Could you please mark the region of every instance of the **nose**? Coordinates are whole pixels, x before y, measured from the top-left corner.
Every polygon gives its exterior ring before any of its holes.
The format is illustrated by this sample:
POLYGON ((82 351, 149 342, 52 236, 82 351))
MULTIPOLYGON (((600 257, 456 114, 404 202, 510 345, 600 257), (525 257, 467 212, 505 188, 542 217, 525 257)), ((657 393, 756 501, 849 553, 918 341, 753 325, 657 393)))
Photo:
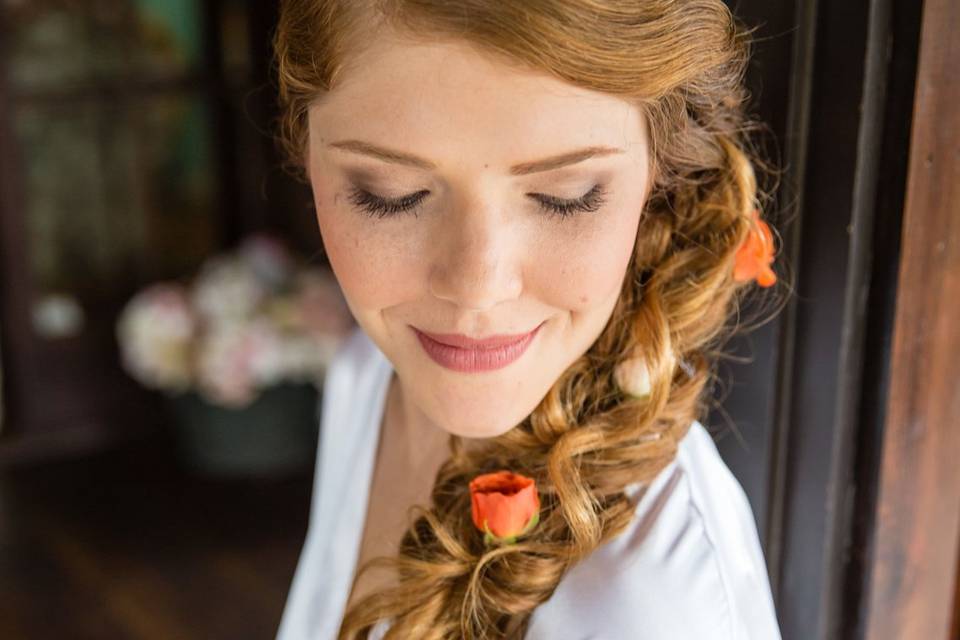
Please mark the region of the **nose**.
POLYGON ((490 208, 475 208, 462 213, 445 216, 435 239, 435 250, 430 271, 429 283, 431 295, 465 310, 485 311, 502 302, 515 299, 521 294, 522 278, 518 260, 518 252, 521 248, 518 236, 505 220, 490 208))

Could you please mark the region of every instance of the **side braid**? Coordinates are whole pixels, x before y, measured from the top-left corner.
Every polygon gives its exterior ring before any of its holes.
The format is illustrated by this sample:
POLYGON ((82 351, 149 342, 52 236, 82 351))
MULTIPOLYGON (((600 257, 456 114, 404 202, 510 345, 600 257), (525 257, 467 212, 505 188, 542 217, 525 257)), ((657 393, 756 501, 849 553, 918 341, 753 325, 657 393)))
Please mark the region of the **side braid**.
POLYGON ((343 638, 363 637, 382 616, 395 619, 388 638, 475 639, 522 633, 534 608, 548 599, 569 567, 626 528, 634 513, 624 490, 631 484, 646 484, 674 458, 679 441, 704 408, 700 401, 710 376, 707 351, 718 339, 739 286, 731 278, 733 255, 748 230, 746 213, 753 203, 755 183, 750 166, 734 142, 721 140, 727 155, 727 171, 718 173, 712 190, 673 198, 670 209, 646 211, 629 277, 611 321, 593 346, 563 374, 524 423, 468 453, 452 435, 450 457, 439 470, 428 509, 419 509, 419 515, 404 537, 395 564, 402 581, 393 590, 369 596, 351 608, 345 619, 343 638), (541 521, 535 533, 512 546, 486 549, 470 518, 469 481, 474 475, 508 467, 536 479, 541 496, 541 521), (613 383, 612 367, 637 349, 650 365, 652 390, 646 399, 624 398, 613 383), (692 376, 677 366, 681 356, 692 365, 692 376))

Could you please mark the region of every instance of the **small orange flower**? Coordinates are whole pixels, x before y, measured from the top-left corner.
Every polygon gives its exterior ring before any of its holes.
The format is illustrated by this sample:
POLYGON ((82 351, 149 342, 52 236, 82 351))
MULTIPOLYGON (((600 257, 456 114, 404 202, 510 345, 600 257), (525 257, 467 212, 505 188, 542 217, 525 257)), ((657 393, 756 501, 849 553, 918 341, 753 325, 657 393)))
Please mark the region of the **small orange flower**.
POLYGON ((759 209, 754 209, 751 214, 751 228, 744 242, 738 249, 736 255, 733 276, 736 281, 743 282, 755 279, 760 286, 765 287, 772 286, 777 280, 777 276, 770 266, 774 259, 774 241, 772 233, 766 222, 760 219, 759 209))
POLYGON ((528 533, 539 521, 540 502, 534 479, 505 470, 476 476, 470 483, 472 519, 476 527, 485 533, 484 541, 488 544, 507 544, 514 543, 517 537, 528 533))

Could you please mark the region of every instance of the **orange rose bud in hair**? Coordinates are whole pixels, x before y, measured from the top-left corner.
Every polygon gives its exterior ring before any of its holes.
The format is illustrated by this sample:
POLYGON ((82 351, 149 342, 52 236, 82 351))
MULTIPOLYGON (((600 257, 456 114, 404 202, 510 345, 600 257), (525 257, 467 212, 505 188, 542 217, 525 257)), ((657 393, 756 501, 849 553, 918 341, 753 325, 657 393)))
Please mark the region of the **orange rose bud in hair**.
POLYGON ((539 521, 540 502, 534 479, 505 470, 476 476, 470 483, 472 518, 477 528, 485 533, 484 539, 487 544, 510 544, 515 542, 517 537, 528 533, 539 521))
POLYGON ((745 240, 736 253, 733 276, 736 281, 743 282, 754 280, 762 287, 772 286, 777 280, 776 274, 770 266, 774 259, 774 241, 772 233, 766 222, 760 219, 759 210, 755 209, 751 213, 751 228, 745 240))

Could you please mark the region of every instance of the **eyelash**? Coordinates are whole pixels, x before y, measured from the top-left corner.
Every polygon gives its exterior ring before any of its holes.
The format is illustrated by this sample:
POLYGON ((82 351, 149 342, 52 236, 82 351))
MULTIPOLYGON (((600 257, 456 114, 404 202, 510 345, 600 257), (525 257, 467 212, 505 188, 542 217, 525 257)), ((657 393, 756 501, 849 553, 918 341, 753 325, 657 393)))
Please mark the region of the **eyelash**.
MULTIPOLYGON (((422 190, 394 200, 385 199, 355 186, 350 192, 350 202, 369 215, 379 218, 394 216, 406 212, 411 212, 416 216, 415 208, 430 191, 422 190)), ((576 214, 596 211, 604 204, 606 191, 602 184, 597 184, 588 192, 580 198, 572 200, 565 200, 542 194, 527 194, 536 196, 542 208, 551 215, 561 218, 567 218, 576 214)))

